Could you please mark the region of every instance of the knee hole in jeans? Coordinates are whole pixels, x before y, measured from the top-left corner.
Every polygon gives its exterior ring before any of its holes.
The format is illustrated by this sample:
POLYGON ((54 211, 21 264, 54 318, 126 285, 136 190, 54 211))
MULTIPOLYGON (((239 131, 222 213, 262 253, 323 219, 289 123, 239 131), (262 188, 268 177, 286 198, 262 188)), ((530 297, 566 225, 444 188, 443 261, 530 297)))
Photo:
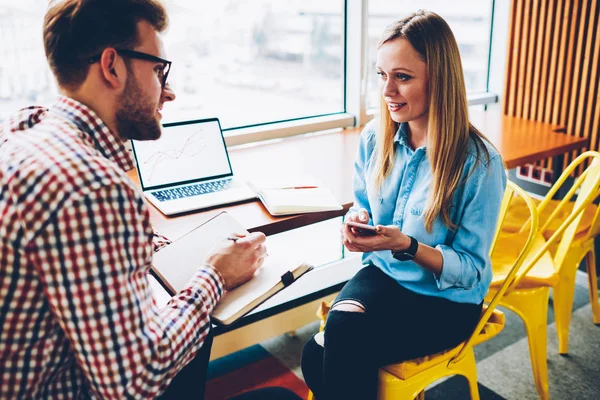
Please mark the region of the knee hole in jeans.
POLYGON ((317 332, 319 333, 315 334, 313 338, 314 340, 319 346, 324 347, 324 332, 317 332))
POLYGON ((337 302, 331 307, 330 311, 339 311, 354 312, 365 313, 366 309, 364 305, 360 302, 356 300, 344 299, 346 300, 341 300, 337 302))
MULTIPOLYGON (((366 310, 363 304, 356 300, 347 299, 345 300, 341 300, 333 305, 330 310, 330 311, 348 312, 365 313, 366 310)), ((319 346, 324 347, 324 332, 320 332, 315 334, 313 338, 314 340, 319 346)))

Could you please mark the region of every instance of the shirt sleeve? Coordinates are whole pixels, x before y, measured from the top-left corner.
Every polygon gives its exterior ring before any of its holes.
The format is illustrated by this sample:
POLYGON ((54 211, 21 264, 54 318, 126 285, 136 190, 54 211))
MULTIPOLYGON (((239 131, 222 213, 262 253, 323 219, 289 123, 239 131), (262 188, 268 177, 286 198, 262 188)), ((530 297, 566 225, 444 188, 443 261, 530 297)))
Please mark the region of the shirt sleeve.
POLYGON ((368 168, 367 167, 373 152, 374 131, 370 123, 362 131, 359 138, 359 144, 354 164, 353 185, 354 203, 346 215, 352 212, 356 212, 360 209, 363 208, 367 210, 370 216, 372 216, 371 208, 369 203, 366 176, 368 168))
POLYGON ((467 183, 465 205, 462 218, 458 224, 457 230, 450 244, 439 245, 435 247, 441 251, 443 259, 443 269, 437 283, 439 289, 456 288, 470 289, 485 276, 491 280, 491 262, 489 254, 493 239, 507 179, 502 160, 500 156, 494 156, 486 166, 479 163, 479 168, 472 174, 467 183))
POLYGON ((172 243, 172 241, 165 236, 161 234, 154 228, 153 229, 153 252, 156 252, 163 248, 172 243))
POLYGON ((223 293, 223 283, 217 272, 210 266, 200 266, 186 288, 174 296, 164 309, 158 309, 151 292, 147 276, 153 253, 153 233, 145 204, 132 188, 119 184, 102 187, 63 206, 31 241, 28 251, 29 260, 38 270, 50 308, 72 347, 78 365, 86 378, 93 393, 100 398, 154 398, 165 390, 173 378, 195 355, 202 346, 210 327, 209 315, 223 293))

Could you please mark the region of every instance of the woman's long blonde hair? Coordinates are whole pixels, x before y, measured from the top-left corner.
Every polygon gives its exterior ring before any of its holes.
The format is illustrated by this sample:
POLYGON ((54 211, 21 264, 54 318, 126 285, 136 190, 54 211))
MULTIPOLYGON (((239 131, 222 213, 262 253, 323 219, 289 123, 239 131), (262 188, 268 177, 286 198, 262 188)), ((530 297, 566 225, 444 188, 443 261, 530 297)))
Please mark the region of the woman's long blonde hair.
MULTIPOLYGON (((386 43, 399 38, 406 38, 426 63, 429 78, 428 93, 429 99, 427 137, 427 155, 433 175, 427 209, 424 218, 426 230, 431 232, 434 221, 440 214, 444 224, 454 230, 457 226, 450 220, 450 209, 455 191, 461 182, 462 169, 466 158, 466 151, 470 137, 475 138, 478 153, 481 148, 490 158, 482 139, 486 138, 469 122, 466 91, 458 46, 449 25, 438 15, 432 12, 420 10, 412 15, 388 26, 384 32, 378 48, 386 43)), ((380 128, 378 132, 374 170, 375 184, 379 189, 392 168, 394 163, 394 140, 399 124, 392 120, 385 99, 381 95, 380 118, 380 128)))

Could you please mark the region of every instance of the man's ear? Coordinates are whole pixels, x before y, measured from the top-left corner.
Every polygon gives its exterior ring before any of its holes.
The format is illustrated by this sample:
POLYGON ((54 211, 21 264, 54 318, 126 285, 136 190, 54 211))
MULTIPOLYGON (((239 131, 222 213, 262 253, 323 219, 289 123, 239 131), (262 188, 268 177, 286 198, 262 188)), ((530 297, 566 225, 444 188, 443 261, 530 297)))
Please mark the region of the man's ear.
POLYGON ((102 53, 99 63, 102 75, 107 85, 116 89, 125 85, 126 77, 126 67, 114 48, 106 48, 102 53))

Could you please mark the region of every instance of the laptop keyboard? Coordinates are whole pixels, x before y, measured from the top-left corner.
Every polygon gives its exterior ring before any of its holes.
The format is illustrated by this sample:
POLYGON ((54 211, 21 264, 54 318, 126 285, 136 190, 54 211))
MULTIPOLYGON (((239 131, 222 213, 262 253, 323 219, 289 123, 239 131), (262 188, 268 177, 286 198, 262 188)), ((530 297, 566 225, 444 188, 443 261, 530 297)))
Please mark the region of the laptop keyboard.
POLYGON ((232 184, 232 179, 225 179, 223 180, 215 181, 191 185, 183 187, 166 189, 152 192, 152 193, 159 201, 163 201, 179 199, 194 196, 221 191, 230 188, 232 184))

